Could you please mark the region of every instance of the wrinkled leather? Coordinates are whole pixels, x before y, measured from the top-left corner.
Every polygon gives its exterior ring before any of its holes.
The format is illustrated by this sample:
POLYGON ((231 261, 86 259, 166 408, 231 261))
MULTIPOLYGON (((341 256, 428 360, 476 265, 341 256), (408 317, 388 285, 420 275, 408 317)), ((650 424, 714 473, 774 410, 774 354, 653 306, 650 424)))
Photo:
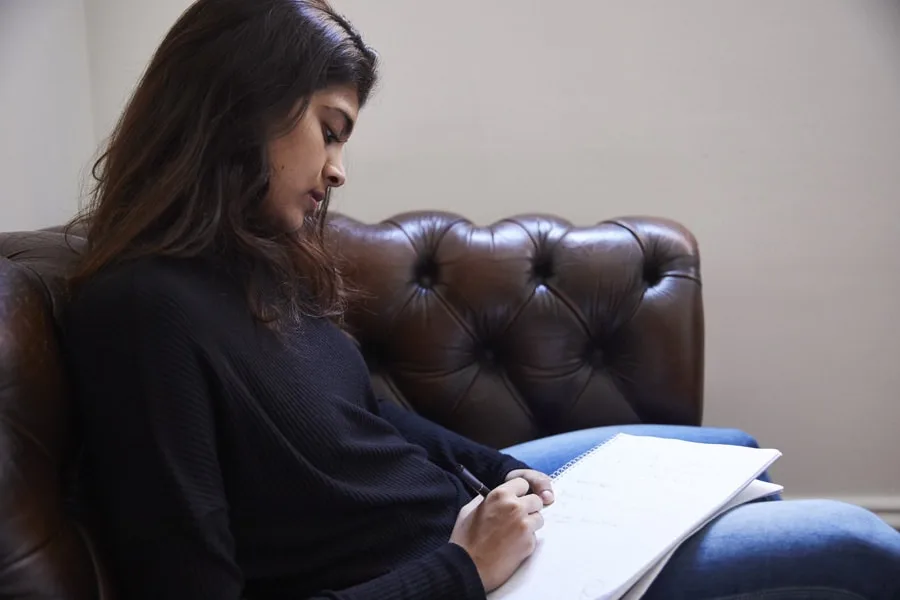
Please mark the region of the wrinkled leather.
MULTIPOLYGON (((85 531, 66 509, 64 490, 76 451, 71 424, 71 406, 66 402, 65 383, 57 342, 50 292, 36 273, 23 263, 0 260, 0 598, 87 600, 110 597, 102 592, 96 557, 85 531)), ((8 240, 4 238, 0 243, 4 256, 16 256, 19 252, 6 252, 8 240)))
MULTIPOLYGON (((521 216, 480 228, 460 216, 439 211, 403 214, 376 224, 363 224, 341 214, 331 217, 328 241, 343 260, 348 280, 363 293, 351 305, 346 322, 369 366, 377 393, 475 440, 497 447, 584 427, 637 422, 699 424, 702 412, 703 322, 698 249, 693 235, 677 223, 657 218, 623 218, 581 228, 552 216, 521 216)), ((56 229, 0 234, 0 437, 0 598, 81 600, 113 598, 85 526, 66 502, 78 445, 58 346, 57 323, 66 299, 63 277, 85 240, 56 229)))

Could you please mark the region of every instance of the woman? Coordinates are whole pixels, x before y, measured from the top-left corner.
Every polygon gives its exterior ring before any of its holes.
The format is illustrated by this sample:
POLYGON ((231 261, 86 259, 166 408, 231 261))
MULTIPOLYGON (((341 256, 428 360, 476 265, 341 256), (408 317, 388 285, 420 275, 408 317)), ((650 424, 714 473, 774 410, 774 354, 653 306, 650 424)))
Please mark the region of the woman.
MULTIPOLYGON (((320 0, 199 0, 180 18, 161 44, 115 130, 99 166, 94 201, 84 216, 89 244, 72 279, 73 297, 66 320, 65 342, 85 436, 84 474, 99 537, 125 599, 476 599, 502 584, 531 552, 543 506, 554 501, 548 472, 612 434, 611 430, 589 430, 538 441, 499 453, 373 398, 365 364, 338 327, 346 296, 339 272, 321 241, 329 191, 345 182, 342 153, 376 78, 376 58, 349 24, 320 0), (494 490, 484 500, 471 494, 452 468, 460 462, 494 490)), ((703 530, 678 552, 649 593, 649 598, 888 598, 900 596, 900 536, 867 512, 841 504, 765 502, 739 508, 703 530)), ((739 432, 684 428, 631 429, 636 432, 729 443, 753 444, 739 432)))

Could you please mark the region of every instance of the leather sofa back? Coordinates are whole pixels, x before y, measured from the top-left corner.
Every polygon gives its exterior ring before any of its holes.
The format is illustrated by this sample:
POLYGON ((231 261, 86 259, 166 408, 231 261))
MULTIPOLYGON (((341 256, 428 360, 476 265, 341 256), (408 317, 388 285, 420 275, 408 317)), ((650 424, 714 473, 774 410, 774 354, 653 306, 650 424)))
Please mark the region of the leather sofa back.
POLYGON ((701 420, 703 375, 703 319, 697 243, 690 233, 674 222, 653 218, 618 219, 583 228, 551 216, 522 216, 479 228, 456 214, 431 212, 404 214, 376 225, 365 225, 343 216, 334 219, 335 239, 351 279, 370 296, 352 307, 349 322, 381 393, 470 438, 498 447, 584 427, 641 422, 696 424, 701 420))

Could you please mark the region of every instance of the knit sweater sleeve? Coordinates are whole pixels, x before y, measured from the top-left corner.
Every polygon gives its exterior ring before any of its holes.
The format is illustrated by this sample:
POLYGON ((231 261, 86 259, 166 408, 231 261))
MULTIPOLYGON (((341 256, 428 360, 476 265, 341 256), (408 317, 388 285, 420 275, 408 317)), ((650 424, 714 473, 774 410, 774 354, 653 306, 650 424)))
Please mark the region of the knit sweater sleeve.
MULTIPOLYGON (((244 576, 236 559, 235 541, 230 530, 227 499, 217 451, 215 391, 217 383, 214 367, 202 339, 202 302, 196 307, 167 293, 165 281, 141 281, 121 277, 96 288, 71 304, 64 339, 84 433, 86 474, 92 506, 98 517, 96 530, 122 597, 137 600, 240 600, 244 589, 244 576)), ((383 576, 348 589, 314 593, 308 600, 369 600, 484 599, 484 591, 473 561, 463 549, 449 542, 428 555, 409 562, 383 576)))
POLYGON ((450 471, 454 471, 457 464, 462 464, 491 488, 504 482, 506 474, 513 470, 530 468, 528 465, 491 447, 478 443, 397 405, 393 402, 378 398, 377 402, 380 415, 396 427, 407 440, 425 448, 431 461, 450 471))

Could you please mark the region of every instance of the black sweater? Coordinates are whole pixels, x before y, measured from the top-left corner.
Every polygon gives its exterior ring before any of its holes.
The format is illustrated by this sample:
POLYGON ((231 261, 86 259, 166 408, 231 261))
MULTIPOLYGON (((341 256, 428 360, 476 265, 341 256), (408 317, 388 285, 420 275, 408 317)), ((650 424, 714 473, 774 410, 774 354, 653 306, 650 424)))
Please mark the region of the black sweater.
POLYGON ((460 462, 491 486, 500 484, 509 471, 526 465, 373 396, 365 363, 350 340, 327 320, 307 319, 280 336, 253 320, 239 285, 212 261, 152 259, 114 268, 90 281, 72 300, 65 322, 64 342, 84 433, 84 476, 100 539, 125 600, 350 599, 483 599, 485 594, 470 555, 448 540, 458 512, 472 496, 451 470, 460 462))

